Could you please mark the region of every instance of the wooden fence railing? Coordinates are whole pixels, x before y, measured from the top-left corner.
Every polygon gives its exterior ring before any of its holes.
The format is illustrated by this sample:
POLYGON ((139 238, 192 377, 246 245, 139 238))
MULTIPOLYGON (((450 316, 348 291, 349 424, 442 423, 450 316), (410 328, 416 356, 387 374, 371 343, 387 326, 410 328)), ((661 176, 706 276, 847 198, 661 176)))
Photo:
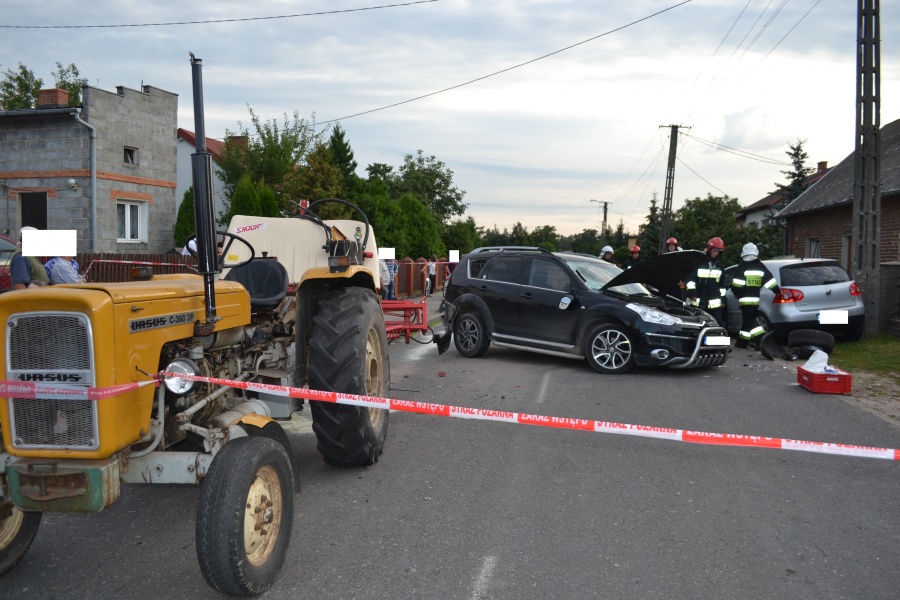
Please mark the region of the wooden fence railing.
MULTIPOLYGON (((83 253, 76 256, 82 273, 86 273, 87 282, 122 282, 131 280, 131 268, 138 266, 150 266, 154 274, 187 273, 196 273, 196 259, 178 254, 114 253, 83 253), (133 263, 150 263, 143 265, 133 263)), ((428 260, 422 258, 415 260, 407 257, 398 261, 398 270, 395 280, 395 294, 398 298, 422 295, 427 275, 422 272, 428 260)), ((439 290, 444 283, 444 267, 447 261, 438 261, 436 268, 436 286, 439 290)))

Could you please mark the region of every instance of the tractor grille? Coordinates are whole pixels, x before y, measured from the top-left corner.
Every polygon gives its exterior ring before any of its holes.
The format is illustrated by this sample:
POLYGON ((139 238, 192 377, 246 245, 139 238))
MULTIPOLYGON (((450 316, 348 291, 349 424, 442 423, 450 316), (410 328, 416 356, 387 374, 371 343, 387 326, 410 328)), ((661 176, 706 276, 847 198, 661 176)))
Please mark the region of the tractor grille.
POLYGON ((89 324, 83 315, 51 314, 20 316, 11 318, 9 322, 9 370, 91 370, 91 349, 89 324))
MULTIPOLYGON (((27 381, 52 385, 56 384, 92 386, 95 382, 91 325, 86 315, 79 313, 40 312, 12 314, 7 323, 7 378, 12 381, 27 381)), ((95 449, 99 447, 96 402, 88 400, 57 400, 37 397, 32 399, 9 398, 13 447, 24 449, 95 449)))
POLYGON ((80 448, 89 449, 96 448, 94 401, 86 400, 14 399, 12 399, 13 407, 13 446, 23 448, 80 448))

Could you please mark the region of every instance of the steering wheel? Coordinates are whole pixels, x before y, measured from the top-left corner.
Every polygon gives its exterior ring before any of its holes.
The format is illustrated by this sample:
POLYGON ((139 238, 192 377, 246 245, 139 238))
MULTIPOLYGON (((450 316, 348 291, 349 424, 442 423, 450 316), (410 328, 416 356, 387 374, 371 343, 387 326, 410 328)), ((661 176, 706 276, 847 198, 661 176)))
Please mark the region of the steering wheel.
MULTIPOLYGON (((226 231, 216 231, 216 236, 222 236, 226 238, 223 249, 222 254, 217 257, 217 265, 218 269, 239 267, 252 261, 255 257, 255 251, 252 245, 244 239, 236 235, 226 231), (243 261, 232 263, 225 263, 229 250, 236 240, 246 246, 250 251, 250 258, 243 261)), ((195 248, 190 246, 190 242, 196 240, 196 234, 192 234, 185 240, 185 246, 192 257, 199 258, 195 248)))
POLYGON ((365 250, 367 244, 370 231, 370 225, 367 216, 360 207, 348 201, 336 198, 324 198, 310 203, 307 210, 311 210, 316 205, 329 202, 337 203, 345 205, 353 209, 361 216, 365 226, 365 233, 360 247, 365 250))

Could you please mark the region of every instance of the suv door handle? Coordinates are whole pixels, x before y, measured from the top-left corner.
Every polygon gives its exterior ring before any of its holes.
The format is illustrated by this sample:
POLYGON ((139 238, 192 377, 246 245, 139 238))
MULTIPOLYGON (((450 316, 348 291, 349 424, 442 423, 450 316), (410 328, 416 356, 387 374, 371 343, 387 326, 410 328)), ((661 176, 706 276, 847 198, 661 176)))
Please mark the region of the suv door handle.
POLYGON ((532 293, 530 292, 524 292, 521 297, 526 300, 532 300, 533 298, 532 293))

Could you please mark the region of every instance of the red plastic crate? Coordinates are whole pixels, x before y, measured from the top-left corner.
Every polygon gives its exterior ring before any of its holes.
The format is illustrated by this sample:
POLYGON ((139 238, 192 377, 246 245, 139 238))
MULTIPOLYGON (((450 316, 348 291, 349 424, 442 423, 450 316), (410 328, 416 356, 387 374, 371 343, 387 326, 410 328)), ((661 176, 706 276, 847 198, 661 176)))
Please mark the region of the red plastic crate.
POLYGON ((815 373, 807 370, 801 366, 797 372, 797 382, 802 386, 815 393, 836 394, 842 394, 847 395, 851 394, 852 375, 839 369, 837 373, 815 373))

